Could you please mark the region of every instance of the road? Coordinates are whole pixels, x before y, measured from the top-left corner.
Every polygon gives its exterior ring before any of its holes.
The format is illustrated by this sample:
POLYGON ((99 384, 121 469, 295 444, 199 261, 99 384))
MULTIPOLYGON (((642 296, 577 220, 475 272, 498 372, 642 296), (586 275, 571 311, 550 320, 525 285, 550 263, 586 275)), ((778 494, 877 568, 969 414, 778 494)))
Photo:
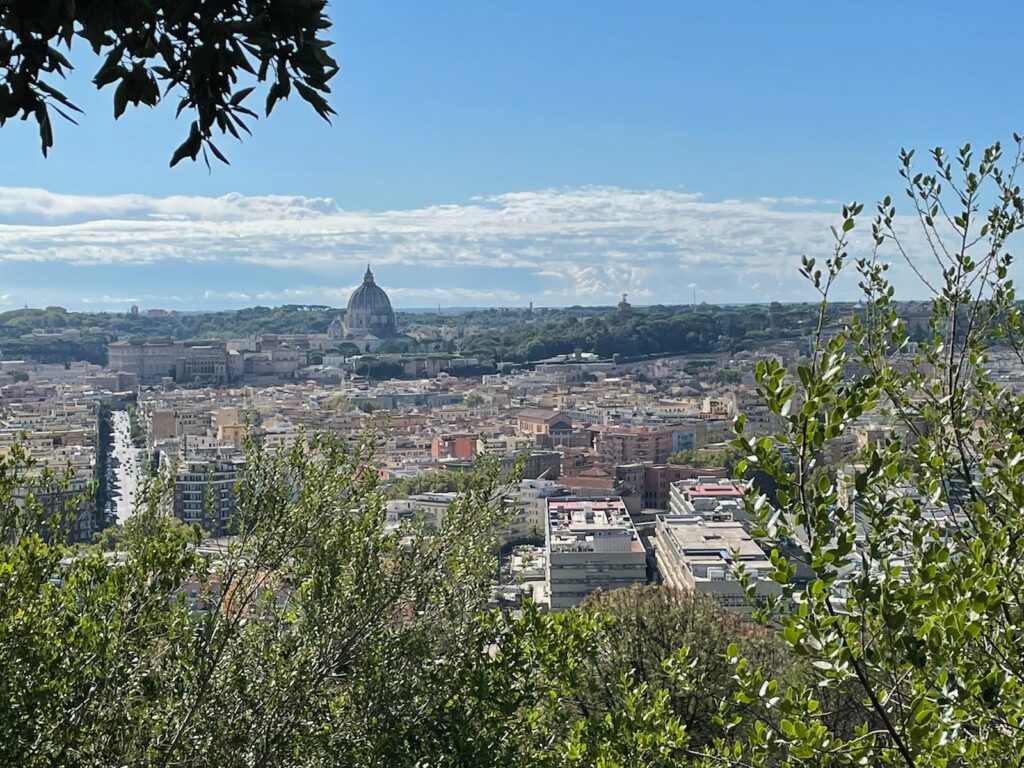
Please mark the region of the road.
POLYGON ((112 413, 113 436, 112 457, 117 459, 113 468, 115 489, 120 495, 113 499, 115 503, 117 523, 122 525, 135 512, 135 499, 139 483, 140 464, 143 452, 132 445, 130 433, 130 423, 127 411, 119 410, 112 413))

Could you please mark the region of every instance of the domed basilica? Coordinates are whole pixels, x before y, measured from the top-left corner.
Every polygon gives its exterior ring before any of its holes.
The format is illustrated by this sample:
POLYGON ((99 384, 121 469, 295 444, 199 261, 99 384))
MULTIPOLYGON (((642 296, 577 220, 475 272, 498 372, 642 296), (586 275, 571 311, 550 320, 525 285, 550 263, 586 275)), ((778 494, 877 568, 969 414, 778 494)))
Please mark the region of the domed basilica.
POLYGON ((352 343, 365 352, 372 352, 379 348, 385 340, 398 338, 395 314, 387 293, 375 283, 374 276, 368 264, 362 283, 350 296, 343 320, 336 318, 328 327, 328 337, 335 341, 352 343))

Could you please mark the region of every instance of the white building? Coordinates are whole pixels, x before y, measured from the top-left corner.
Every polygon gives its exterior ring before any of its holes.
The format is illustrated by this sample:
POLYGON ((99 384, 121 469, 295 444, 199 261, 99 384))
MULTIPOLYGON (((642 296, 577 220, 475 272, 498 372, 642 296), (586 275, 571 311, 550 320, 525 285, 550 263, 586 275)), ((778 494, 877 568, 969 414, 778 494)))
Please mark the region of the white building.
POLYGON ((506 501, 513 509, 507 528, 502 538, 503 543, 540 539, 544 536, 547 514, 547 502, 549 498, 569 495, 570 491, 567 487, 551 480, 535 479, 527 479, 522 481, 506 495, 506 501))
POLYGON ((610 590, 646 583, 646 550, 635 529, 623 502, 619 497, 589 498, 548 498, 545 546, 547 557, 547 586, 551 610, 561 610, 578 605, 585 597, 596 590, 610 590))
POLYGON ((746 518, 743 500, 746 490, 745 484, 710 476, 701 476, 695 479, 682 480, 671 484, 669 498, 669 509, 674 516, 697 516, 709 522, 723 522, 746 518))
POLYGON ((460 494, 455 492, 430 492, 411 496, 405 499, 387 501, 385 525, 390 528, 397 528, 403 520, 421 520, 427 527, 438 528, 442 525, 444 517, 451 505, 459 499, 460 494))
POLYGON ((781 585, 767 578, 773 567, 767 555, 738 521, 708 521, 697 515, 658 515, 656 526, 655 551, 658 570, 665 585, 693 594, 712 596, 725 607, 747 613, 751 610, 742 587, 734 572, 734 566, 739 562, 751 577, 757 579, 757 595, 781 594, 781 585))

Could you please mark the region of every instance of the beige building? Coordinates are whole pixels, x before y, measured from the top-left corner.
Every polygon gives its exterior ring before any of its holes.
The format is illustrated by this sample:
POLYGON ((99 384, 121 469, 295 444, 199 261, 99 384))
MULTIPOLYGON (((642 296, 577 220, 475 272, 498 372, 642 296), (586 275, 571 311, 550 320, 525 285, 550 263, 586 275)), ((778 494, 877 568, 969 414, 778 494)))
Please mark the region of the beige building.
POLYGON ((739 563, 756 581, 756 594, 760 596, 768 594, 781 594, 781 586, 766 576, 773 569, 769 558, 740 523, 734 521, 708 522, 697 515, 658 515, 654 542, 657 567, 663 583, 673 588, 694 594, 711 596, 725 607, 745 613, 751 610, 742 586, 734 574, 734 567, 739 563))
POLYGON ((666 462, 673 452, 686 449, 691 449, 703 444, 706 433, 706 424, 697 421, 688 425, 679 424, 654 427, 632 426, 591 426, 590 430, 594 436, 594 447, 601 465, 609 467, 625 464, 650 463, 658 464, 666 462))
POLYGON ((153 411, 150 417, 149 434, 152 443, 177 437, 176 417, 174 410, 162 409, 153 411))
POLYGON ((522 481, 506 495, 505 501, 512 508, 507 528, 502 537, 502 542, 507 543, 543 539, 547 512, 547 503, 549 499, 567 495, 569 491, 564 485, 550 480, 536 479, 527 479, 522 481))
POLYGON ((572 431, 571 419, 561 412, 532 408, 521 411, 517 416, 517 428, 520 434, 536 437, 543 436, 560 437, 572 431))
POLYGON ((390 527, 398 527, 403 520, 415 520, 420 521, 429 528, 439 528, 442 524, 445 516, 452 504, 459 500, 460 494, 452 492, 419 493, 404 499, 392 500, 387 503, 386 512, 386 524, 390 527))
POLYGON ((140 384, 157 384, 165 377, 175 378, 178 361, 184 351, 184 343, 171 339, 127 339, 108 344, 108 366, 112 371, 130 373, 136 376, 140 384))

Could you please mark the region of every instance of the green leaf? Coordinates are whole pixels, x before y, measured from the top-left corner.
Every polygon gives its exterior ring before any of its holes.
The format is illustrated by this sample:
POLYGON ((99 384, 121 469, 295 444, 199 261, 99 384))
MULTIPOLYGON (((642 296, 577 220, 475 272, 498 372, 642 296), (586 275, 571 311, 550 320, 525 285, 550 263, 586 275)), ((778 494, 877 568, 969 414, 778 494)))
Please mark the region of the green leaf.
POLYGON ((179 162, 186 157, 195 160, 202 146, 202 138, 198 128, 198 124, 193 121, 189 136, 176 150, 172 156, 169 167, 173 167, 179 162))
POLYGON ((275 105, 281 96, 281 88, 277 82, 273 82, 268 90, 268 94, 266 99, 265 112, 268 117, 270 115, 275 105))
POLYGON ((129 97, 129 79, 125 76, 119 83, 114 95, 114 115, 115 119, 119 118, 125 111, 129 97))
POLYGON ((231 97, 230 104, 233 106, 237 106, 251 93, 255 90, 255 87, 247 87, 238 91, 231 97))
POLYGON ((212 152, 218 160, 227 165, 231 165, 228 160, 216 146, 211 141, 207 141, 206 145, 212 152))

